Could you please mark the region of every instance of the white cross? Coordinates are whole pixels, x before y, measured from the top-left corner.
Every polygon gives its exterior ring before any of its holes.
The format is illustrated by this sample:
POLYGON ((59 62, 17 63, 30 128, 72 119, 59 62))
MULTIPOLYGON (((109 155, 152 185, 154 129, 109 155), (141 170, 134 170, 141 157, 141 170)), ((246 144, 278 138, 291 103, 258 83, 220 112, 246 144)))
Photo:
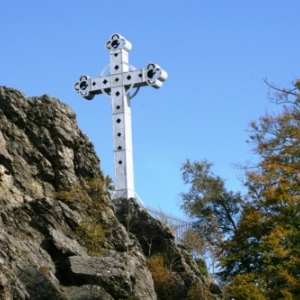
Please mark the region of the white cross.
POLYGON ((81 76, 74 86, 75 90, 86 99, 91 100, 97 94, 104 94, 111 99, 112 107, 113 133, 114 166, 115 188, 114 198, 135 198, 132 147, 131 112, 130 101, 137 93, 140 87, 148 85, 158 89, 167 78, 167 73, 159 66, 153 63, 149 63, 146 68, 137 70, 128 63, 128 53, 132 47, 131 43, 119 34, 114 34, 106 44, 106 48, 110 51, 110 64, 104 69, 99 77, 91 78, 85 75, 81 76), (129 93, 134 88, 138 88, 131 97, 129 93), (110 66, 110 73, 105 76, 105 72, 110 66))

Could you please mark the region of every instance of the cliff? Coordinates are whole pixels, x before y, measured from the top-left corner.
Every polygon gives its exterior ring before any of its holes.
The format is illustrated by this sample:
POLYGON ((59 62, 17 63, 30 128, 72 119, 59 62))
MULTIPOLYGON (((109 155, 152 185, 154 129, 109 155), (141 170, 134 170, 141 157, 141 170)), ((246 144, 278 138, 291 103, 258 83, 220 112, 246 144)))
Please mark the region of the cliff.
POLYGON ((177 299, 221 299, 221 292, 215 284, 209 282, 200 272, 196 263, 182 247, 178 247, 170 230, 164 225, 150 216, 146 210, 138 206, 134 199, 119 199, 113 203, 107 190, 109 184, 99 168, 99 161, 91 143, 78 127, 75 114, 68 106, 49 96, 27 98, 20 92, 12 88, 0 87, 0 299, 108 299, 177 299))

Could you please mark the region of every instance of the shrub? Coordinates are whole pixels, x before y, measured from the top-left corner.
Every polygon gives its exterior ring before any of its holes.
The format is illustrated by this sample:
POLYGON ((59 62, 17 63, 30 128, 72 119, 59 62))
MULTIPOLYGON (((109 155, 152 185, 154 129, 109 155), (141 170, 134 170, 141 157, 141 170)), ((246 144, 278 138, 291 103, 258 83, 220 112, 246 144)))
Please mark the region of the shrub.
POLYGON ((158 296, 158 300, 167 300, 172 299, 171 294, 172 296, 172 289, 174 288, 175 284, 174 278, 172 272, 165 265, 165 260, 163 255, 161 254, 156 254, 151 257, 148 261, 148 266, 152 276, 154 282, 155 290, 158 296))
POLYGON ((199 285, 194 285, 189 288, 188 293, 187 299, 190 300, 211 300, 215 299, 209 292, 206 288, 199 285))
POLYGON ((85 245, 86 246, 88 255, 93 256, 103 256, 102 247, 105 240, 105 233, 106 231, 102 228, 101 224, 98 224, 94 222, 87 222, 89 223, 84 223, 79 226, 78 227, 76 231, 77 234, 79 238, 81 238, 85 245))
POLYGON ((140 300, 137 298, 135 297, 137 296, 131 295, 130 295, 127 300, 140 300))
POLYGON ((68 202, 77 202, 80 206, 80 210, 84 220, 77 228, 75 232, 80 241, 84 244, 87 249, 87 253, 92 256, 102 256, 102 248, 105 243, 105 239, 108 229, 104 229, 101 223, 104 204, 104 199, 108 194, 106 181, 99 177, 94 177, 93 179, 81 180, 73 184, 70 190, 66 191, 61 191, 55 194, 56 199, 68 202))
POLYGON ((209 277, 209 275, 205 261, 201 259, 195 259, 195 261, 197 265, 198 269, 202 275, 207 276, 205 277, 209 277))

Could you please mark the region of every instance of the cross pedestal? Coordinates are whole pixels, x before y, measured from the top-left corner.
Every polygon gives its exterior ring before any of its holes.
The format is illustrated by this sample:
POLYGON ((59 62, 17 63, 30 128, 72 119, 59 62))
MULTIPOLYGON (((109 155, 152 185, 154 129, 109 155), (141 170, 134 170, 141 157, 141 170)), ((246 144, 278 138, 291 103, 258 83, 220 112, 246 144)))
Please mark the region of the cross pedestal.
POLYGON ((110 51, 110 62, 108 66, 104 68, 100 76, 92 78, 86 75, 81 76, 74 86, 75 90, 84 98, 90 100, 97 94, 103 94, 107 96, 111 99, 112 109, 113 135, 114 166, 115 188, 114 198, 135 198, 132 146, 131 112, 130 101, 137 93, 140 87, 148 85, 158 89, 167 78, 167 73, 159 66, 153 63, 149 63, 146 68, 137 70, 128 63, 128 53, 132 47, 131 43, 119 34, 114 34, 106 44, 106 48, 110 51), (138 88, 131 97, 130 92, 134 88, 138 88), (110 73, 105 75, 108 68, 110 73))

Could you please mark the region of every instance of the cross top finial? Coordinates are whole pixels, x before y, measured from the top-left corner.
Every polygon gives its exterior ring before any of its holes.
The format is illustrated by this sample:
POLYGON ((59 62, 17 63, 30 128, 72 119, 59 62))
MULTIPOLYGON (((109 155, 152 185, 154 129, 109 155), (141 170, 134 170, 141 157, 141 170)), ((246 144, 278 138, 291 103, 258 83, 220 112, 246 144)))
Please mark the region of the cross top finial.
POLYGON ((118 34, 113 34, 111 38, 106 44, 106 48, 111 51, 117 50, 119 49, 123 49, 127 51, 128 53, 132 48, 132 44, 122 36, 118 34))
POLYGON ((130 100, 136 95, 140 87, 149 85, 155 88, 160 88, 168 75, 160 66, 154 63, 149 63, 146 68, 137 70, 128 63, 128 53, 132 47, 131 43, 119 34, 113 34, 110 39, 106 44, 106 48, 110 51, 110 62, 108 66, 104 68, 100 76, 92 78, 86 75, 82 75, 74 85, 74 89, 84 98, 90 100, 97 94, 104 94, 110 98, 112 102, 113 134, 114 140, 114 155, 115 177, 115 198, 125 197, 126 198, 135 198, 134 185, 132 147, 131 114, 130 100), (137 88, 137 90, 132 96, 128 95, 133 88, 137 88), (110 71, 110 74, 105 74, 108 67, 110 71))

